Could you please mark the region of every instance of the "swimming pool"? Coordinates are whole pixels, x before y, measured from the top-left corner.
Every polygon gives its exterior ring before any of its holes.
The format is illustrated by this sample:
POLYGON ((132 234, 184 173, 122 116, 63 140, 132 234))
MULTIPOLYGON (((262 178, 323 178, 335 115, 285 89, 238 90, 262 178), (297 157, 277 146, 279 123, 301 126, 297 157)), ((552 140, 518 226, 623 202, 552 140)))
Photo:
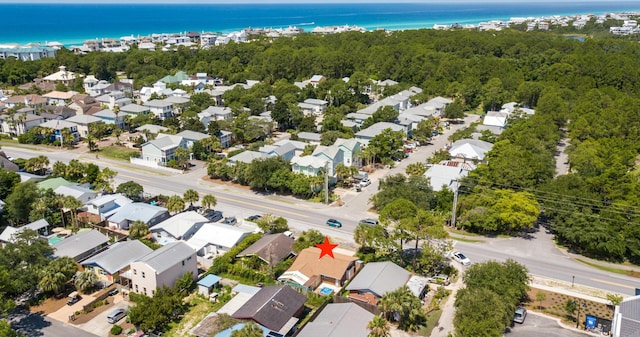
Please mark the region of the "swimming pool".
POLYGON ((48 237, 48 241, 51 246, 52 246, 63 240, 64 239, 56 235, 51 235, 53 236, 48 237))
POLYGON ((332 294, 333 293, 333 289, 327 287, 323 287, 319 292, 320 295, 324 295, 327 296, 332 294))

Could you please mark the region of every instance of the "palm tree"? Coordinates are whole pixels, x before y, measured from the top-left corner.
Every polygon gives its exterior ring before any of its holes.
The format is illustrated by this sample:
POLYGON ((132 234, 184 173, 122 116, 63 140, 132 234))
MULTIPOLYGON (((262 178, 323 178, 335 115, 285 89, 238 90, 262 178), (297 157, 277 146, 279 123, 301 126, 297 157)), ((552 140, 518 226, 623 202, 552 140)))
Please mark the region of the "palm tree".
POLYGON ((95 285, 97 281, 97 277, 94 272, 90 271, 90 269, 78 274, 74 282, 75 287, 84 293, 85 292, 92 289, 95 285))
POLYGON ((38 283, 38 286, 42 291, 58 293, 66 282, 67 278, 63 272, 56 270, 52 268, 46 268, 41 271, 40 275, 40 279, 38 283))
POLYGON ((217 203, 217 200, 215 196, 211 194, 206 194, 208 195, 203 196, 201 203, 204 208, 210 209, 211 207, 215 207, 217 203))
POLYGON ((185 209, 185 203, 184 201, 181 197, 177 195, 172 195, 168 200, 166 206, 167 210, 172 213, 177 213, 185 209))
POLYGON ((76 226, 77 228, 77 210, 84 205, 83 204, 83 203, 77 199, 71 196, 66 196, 62 198, 62 204, 63 208, 70 210, 72 215, 72 222, 75 228, 76 226))
POLYGON ((350 172, 351 172, 350 168, 342 163, 341 163, 336 166, 335 171, 335 172, 337 176, 337 180, 343 184, 344 186, 344 181, 345 177, 349 176, 350 172))
POLYGON ((242 328, 238 330, 236 330, 231 333, 231 337, 262 337, 263 335, 262 329, 261 329, 254 323, 248 323, 242 328))
POLYGON ((426 320, 421 301, 411 292, 407 286, 405 286, 392 292, 388 292, 382 297, 378 303, 380 309, 388 319, 392 319, 395 321, 399 321, 399 327, 404 330, 409 331, 415 331, 425 324, 426 320))
POLYGON ((413 176, 422 176, 427 170, 422 163, 418 162, 419 163, 414 163, 407 165, 405 171, 408 175, 413 176))
POLYGON ((129 228, 129 236, 134 239, 138 239, 144 237, 149 234, 149 226, 145 223, 143 221, 137 220, 132 223, 131 224, 129 228))
POLYGON ((190 207, 192 207, 194 202, 196 202, 200 199, 199 195, 197 191, 193 189, 188 189, 184 192, 183 197, 184 202, 188 202, 190 203, 190 207))
POLYGON ((376 316, 368 323, 367 328, 369 331, 368 337, 390 337, 390 325, 387 320, 380 316, 376 316))

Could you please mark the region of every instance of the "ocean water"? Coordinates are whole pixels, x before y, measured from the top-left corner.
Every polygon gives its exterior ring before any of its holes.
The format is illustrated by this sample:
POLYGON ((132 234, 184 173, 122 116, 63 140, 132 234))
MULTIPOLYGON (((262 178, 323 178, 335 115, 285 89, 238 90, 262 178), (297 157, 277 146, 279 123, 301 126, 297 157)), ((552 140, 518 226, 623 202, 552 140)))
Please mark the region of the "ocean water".
POLYGON ((371 30, 378 28, 394 30, 403 29, 432 28, 434 24, 474 24, 490 20, 507 20, 512 17, 538 17, 554 15, 591 14, 632 11, 640 11, 640 1, 580 1, 562 0, 554 2, 533 2, 515 0, 511 2, 504 2, 396 3, 362 3, 340 4, 336 3, 284 4, 43 4, 0 3, 0 43, 44 43, 48 41, 57 41, 66 45, 81 44, 83 40, 107 37, 116 38, 123 36, 194 31, 226 32, 237 31, 248 27, 261 28, 280 28, 292 25, 311 31, 315 26, 356 25, 371 30))

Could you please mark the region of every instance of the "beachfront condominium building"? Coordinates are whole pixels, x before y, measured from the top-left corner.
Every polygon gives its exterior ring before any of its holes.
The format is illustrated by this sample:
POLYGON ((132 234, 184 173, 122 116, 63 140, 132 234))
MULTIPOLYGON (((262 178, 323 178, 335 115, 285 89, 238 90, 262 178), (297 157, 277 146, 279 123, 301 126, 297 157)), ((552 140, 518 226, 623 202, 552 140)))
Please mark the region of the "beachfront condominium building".
POLYGON ((13 44, 11 45, 0 45, 0 58, 3 59, 15 58, 22 61, 32 61, 50 57, 55 57, 56 53, 56 49, 50 47, 30 46, 21 46, 13 44))

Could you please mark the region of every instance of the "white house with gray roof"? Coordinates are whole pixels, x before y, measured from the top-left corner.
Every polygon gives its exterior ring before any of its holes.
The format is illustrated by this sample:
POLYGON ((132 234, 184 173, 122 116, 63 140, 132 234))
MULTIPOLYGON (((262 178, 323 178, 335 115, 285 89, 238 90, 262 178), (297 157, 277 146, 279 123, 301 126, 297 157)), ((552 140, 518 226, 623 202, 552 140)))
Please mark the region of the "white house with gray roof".
POLYGON ((425 172, 424 177, 428 178, 431 186, 434 191, 439 191, 445 188, 455 192, 459 187, 458 181, 468 175, 468 173, 476 168, 472 163, 465 163, 457 161, 445 161, 441 163, 433 165, 425 172))
POLYGON ((54 193, 65 196, 70 196, 76 199, 85 204, 90 200, 96 198, 97 193, 89 188, 81 186, 75 185, 61 185, 54 190, 54 193))
POLYGON ((317 133, 309 132, 299 132, 297 136, 298 140, 305 141, 312 144, 320 144, 321 140, 321 134, 317 133))
POLYGON ((80 262, 101 251, 107 247, 109 243, 109 238, 98 231, 93 229, 91 230, 81 231, 74 235, 68 237, 53 245, 54 252, 53 255, 57 258, 66 256, 72 258, 78 262, 80 262))
POLYGON ((365 337, 369 336, 369 330, 367 327, 368 323, 376 316, 354 303, 330 303, 310 322, 308 322, 296 336, 299 337, 365 337))
POLYGON ((169 217, 169 214, 166 208, 145 203, 139 202, 134 202, 125 205, 119 208, 108 218, 109 226, 110 228, 123 229, 129 229, 130 224, 136 221, 141 221, 150 226, 156 225, 169 217))
POLYGON ((170 101, 154 99, 143 103, 143 106, 149 109, 149 111, 157 117, 162 120, 173 116, 173 105, 170 101))
POLYGON ((205 127, 206 129, 211 121, 217 121, 228 120, 234 117, 231 109, 227 107, 209 106, 209 107, 199 113, 198 112, 198 117, 205 127))
POLYGON ((453 143, 449 151, 450 156, 456 158, 468 159, 476 161, 483 161, 487 152, 488 152, 493 148, 493 144, 488 142, 476 139, 460 139, 453 143))
POLYGON ((92 115, 76 115, 66 119, 66 121, 71 122, 77 124, 77 128, 78 132, 81 137, 86 137, 89 133, 89 125, 96 123, 102 122, 102 119, 92 115))
POLYGON ((223 254, 234 247, 246 237, 252 233, 252 231, 247 229, 220 223, 207 223, 202 225, 200 229, 186 242, 197 251, 198 256, 207 257, 205 256, 214 257, 219 254, 223 254))
POLYGON ((633 296, 622 300, 620 304, 615 307, 614 315, 613 319, 611 332, 613 337, 635 337, 639 336, 640 330, 640 296, 633 296))
POLYGON ((386 261, 384 262, 375 262, 367 263, 346 288, 349 292, 349 298, 353 300, 376 305, 379 299, 387 293, 395 290, 406 285, 411 276, 410 272, 392 262, 386 261))
POLYGON ((210 222, 207 218, 200 214, 194 211, 188 211, 186 212, 179 213, 151 227, 150 231, 154 238, 159 244, 164 245, 168 243, 183 240, 187 240, 193 236, 200 228, 205 223, 210 222))
MULTIPOLYGON (((47 235, 49 234, 48 230, 50 225, 44 218, 39 220, 35 221, 21 227, 7 226, 0 235, 0 243, 4 244, 7 243, 11 243, 15 242, 16 236, 21 232, 28 229, 33 230, 41 234, 47 235)), ((5 202, 0 201, 0 212, 5 202)))
POLYGON ((175 135, 161 135, 155 139, 142 144, 141 148, 142 152, 141 159, 151 162, 154 162, 160 165, 166 166, 168 162, 175 158, 175 150, 179 147, 186 148, 186 141, 183 137, 175 135))
POLYGON ((110 246, 102 252, 82 262, 84 270, 93 272, 97 277, 100 282, 107 286, 117 281, 123 284, 122 280, 119 275, 129 270, 131 262, 138 260, 152 252, 153 250, 138 240, 118 242, 110 246))
POLYGON ((125 205, 133 202, 133 201, 121 193, 115 194, 106 194, 95 198, 87 202, 84 207, 87 213, 93 214, 99 217, 100 221, 104 220, 110 216, 114 213, 121 207, 125 205))
POLYGON ((128 274, 131 278, 131 291, 153 297, 156 289, 163 286, 173 287, 176 281, 185 274, 190 273, 195 281, 198 273, 197 271, 196 252, 191 246, 183 242, 174 242, 166 245, 146 255, 138 260, 131 263, 130 270, 128 274))
POLYGON ((234 165, 239 162, 247 163, 251 163, 253 160, 266 158, 269 156, 266 154, 261 152, 255 151, 246 150, 233 156, 229 158, 229 163, 230 165, 234 165))
POLYGON ((144 115, 150 113, 150 108, 137 104, 128 104, 120 108, 120 112, 123 113, 130 115, 134 117, 138 115, 144 115))

